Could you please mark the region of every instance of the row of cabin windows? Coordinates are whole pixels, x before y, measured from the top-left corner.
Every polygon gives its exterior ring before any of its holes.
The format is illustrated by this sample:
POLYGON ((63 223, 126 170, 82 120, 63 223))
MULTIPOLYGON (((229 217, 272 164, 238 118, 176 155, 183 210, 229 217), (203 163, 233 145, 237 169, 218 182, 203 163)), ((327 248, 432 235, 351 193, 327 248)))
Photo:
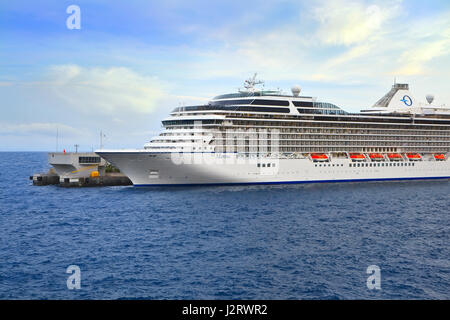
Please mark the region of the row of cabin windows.
POLYGON ((313 109, 297 108, 297 109, 299 113, 308 114, 322 114, 341 115, 345 115, 346 113, 345 111, 336 109, 331 110, 329 109, 313 109))
POLYGON ((274 100, 254 99, 242 99, 238 100, 228 100, 216 101, 210 102, 210 105, 237 105, 241 104, 258 105, 282 106, 289 106, 289 101, 281 100, 274 100))
POLYGON ((401 135, 406 136, 410 136, 414 135, 421 136, 431 136, 435 137, 450 136, 450 131, 442 131, 437 132, 425 130, 388 130, 390 131, 384 130, 361 129, 341 128, 324 127, 318 128, 313 128, 305 126, 306 127, 293 129, 289 128, 281 128, 280 132, 292 135, 295 134, 305 134, 316 133, 320 134, 353 135, 371 135, 394 136, 401 135))
POLYGON ((336 167, 334 166, 338 167, 340 166, 342 167, 345 165, 343 164, 315 164, 315 167, 328 167, 326 166, 331 167, 336 167))
POLYGON ((352 167, 374 167, 393 166, 415 166, 415 163, 410 162, 404 163, 406 162, 391 162, 389 163, 350 163, 349 166, 352 167))
POLYGON ((291 109, 280 107, 257 107, 243 106, 227 105, 215 104, 213 105, 198 106, 186 107, 180 107, 173 109, 172 113, 188 111, 193 111, 212 110, 217 111, 221 110, 234 111, 259 112, 266 112, 285 113, 289 113, 291 109))
POLYGON ((274 167, 277 165, 274 163, 266 163, 268 164, 264 163, 258 163, 257 165, 258 169, 260 167, 274 167))
MULTIPOLYGON (((393 121, 390 123, 385 123, 380 119, 373 119, 373 122, 382 122, 384 123, 371 123, 370 119, 350 117, 348 119, 343 117, 336 117, 337 119, 324 118, 327 122, 318 121, 316 122, 304 122, 300 121, 290 122, 287 121, 282 123, 273 121, 258 121, 256 118, 254 121, 246 120, 235 120, 234 117, 238 117, 240 115, 234 115, 228 119, 233 120, 233 125, 248 125, 252 127, 257 126, 275 127, 277 126, 294 128, 301 127, 313 127, 322 128, 325 126, 332 126, 337 128, 350 129, 381 129, 378 127, 383 126, 382 129, 389 128, 396 129, 401 121, 393 121), (356 119, 360 123, 346 123, 351 121, 356 119)), ((441 130, 448 131, 449 127, 439 126, 415 126, 412 123, 409 129, 418 130, 441 130)), ((261 115, 248 115, 247 118, 257 117, 264 117, 261 115)), ((446 124, 450 125, 450 121, 446 124)), ((270 117, 273 115, 267 115, 270 117)), ((391 120, 390 118, 385 120, 391 120)))
MULTIPOLYGON (((411 118, 393 118, 377 116, 370 117, 363 117, 358 114, 352 114, 351 116, 345 117, 342 115, 346 115, 345 111, 338 109, 336 110, 341 111, 345 113, 337 113, 337 116, 333 116, 333 113, 327 116, 323 116, 319 114, 327 114, 322 112, 314 115, 314 120, 321 121, 330 121, 339 123, 350 122, 366 123, 370 123, 374 125, 395 125, 401 123, 413 125, 416 124, 431 124, 435 125, 437 124, 450 125, 450 121, 448 120, 427 119, 411 118)), ((265 117, 258 115, 246 115, 246 117, 250 118, 261 117, 265 117)), ((290 116, 293 117, 302 117, 300 116, 290 116)), ((270 114, 269 117, 273 117, 270 114)))
POLYGON ((80 158, 79 156, 79 163, 82 164, 94 164, 102 162, 100 157, 85 157, 81 156, 80 158))
MULTIPOLYGON (((315 123, 313 122, 306 123, 302 122, 289 123, 252 121, 234 120, 234 118, 230 118, 233 126, 244 126, 247 128, 255 128, 258 126, 265 127, 264 130, 279 129, 283 132, 314 132, 315 129, 317 133, 326 132, 331 129, 336 132, 350 133, 369 134, 386 133, 386 129, 389 129, 389 134, 401 134, 405 135, 424 134, 435 135, 437 131, 440 134, 448 135, 450 131, 448 127, 435 127, 421 126, 421 127, 412 125, 411 127, 398 130, 390 130, 400 128, 394 123, 387 125, 388 124, 353 124, 334 122, 336 123, 327 124, 320 122, 315 123), (384 126, 381 128, 378 126, 384 126)), ((175 129, 192 128, 185 125, 213 125, 224 124, 222 120, 163 120, 162 122, 166 129, 177 128, 175 129)), ((273 115, 267 115, 270 117, 273 115)))
MULTIPOLYGON (((372 167, 391 166, 415 166, 415 163, 408 162, 410 163, 351 163, 350 162, 349 167, 372 167)), ((343 166, 343 164, 315 164, 315 167, 326 167, 343 166)))

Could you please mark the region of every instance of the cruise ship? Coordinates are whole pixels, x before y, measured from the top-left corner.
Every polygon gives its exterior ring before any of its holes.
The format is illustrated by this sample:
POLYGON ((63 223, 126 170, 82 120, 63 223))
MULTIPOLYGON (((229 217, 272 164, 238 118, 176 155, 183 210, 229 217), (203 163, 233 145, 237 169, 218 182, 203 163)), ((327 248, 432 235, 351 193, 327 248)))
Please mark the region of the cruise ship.
POLYGON ((450 107, 433 105, 433 95, 426 96, 427 103, 418 102, 410 92, 408 84, 394 83, 390 91, 373 105, 356 113, 348 112, 333 104, 313 97, 300 95, 302 89, 298 86, 291 87, 292 94, 286 94, 279 90, 265 90, 262 81, 256 81, 256 75, 245 81, 244 88, 235 93, 218 95, 206 104, 176 107, 162 122, 164 129, 140 149, 124 150, 97 150, 96 153, 117 167, 130 178, 135 186, 205 185, 252 184, 274 184, 435 179, 450 179, 450 162, 447 155, 450 150, 450 107))

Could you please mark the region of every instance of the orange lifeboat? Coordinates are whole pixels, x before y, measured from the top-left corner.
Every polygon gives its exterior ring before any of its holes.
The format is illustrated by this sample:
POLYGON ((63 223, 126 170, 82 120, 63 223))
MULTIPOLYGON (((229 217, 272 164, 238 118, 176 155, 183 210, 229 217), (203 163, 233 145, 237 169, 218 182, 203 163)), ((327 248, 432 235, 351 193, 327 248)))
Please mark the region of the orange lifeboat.
POLYGON ((380 161, 384 159, 384 156, 382 154, 376 153, 371 153, 370 155, 369 153, 369 158, 373 161, 380 161))
POLYGON ((407 156, 407 158, 412 161, 416 161, 421 160, 421 158, 420 154, 416 153, 409 153, 405 155, 407 156))
POLYGON ((388 158, 391 160, 398 161, 403 159, 401 155, 401 154, 394 153, 390 153, 389 155, 388 153, 388 158))
POLYGON ((437 160, 445 160, 445 155, 443 154, 434 154, 434 158, 437 160))
POLYGON ((314 153, 312 154, 311 155, 311 159, 314 161, 328 161, 328 156, 326 154, 314 153))
POLYGON ((356 161, 362 161, 366 159, 366 158, 363 154, 355 153, 350 153, 349 155, 351 160, 356 161))

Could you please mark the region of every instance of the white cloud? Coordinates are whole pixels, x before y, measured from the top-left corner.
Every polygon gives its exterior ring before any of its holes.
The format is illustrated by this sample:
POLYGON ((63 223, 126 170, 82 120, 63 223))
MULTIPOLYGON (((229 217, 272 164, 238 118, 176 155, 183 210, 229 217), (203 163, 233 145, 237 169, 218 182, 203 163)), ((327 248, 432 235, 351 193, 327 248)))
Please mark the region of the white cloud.
POLYGON ((413 76, 432 74, 437 76, 442 68, 448 68, 450 63, 448 60, 443 61, 439 68, 429 65, 434 59, 447 56, 450 52, 450 12, 442 12, 438 14, 417 16, 412 19, 400 2, 388 3, 379 3, 376 9, 361 2, 353 2, 347 7, 343 2, 341 7, 336 5, 342 1, 332 1, 319 9, 328 8, 333 14, 330 20, 335 22, 324 21, 319 28, 323 43, 328 46, 333 45, 337 48, 337 54, 326 59, 323 64, 319 65, 316 72, 312 75, 313 79, 324 81, 335 81, 351 83, 355 80, 360 83, 382 81, 395 76, 402 77, 407 81, 413 80, 413 76), (367 23, 363 21, 364 13, 372 12, 375 16, 372 20, 368 19, 367 23), (345 51, 338 50, 345 45, 345 51), (407 24, 399 23, 408 20, 407 24))
POLYGON ((297 34, 297 29, 290 28, 281 28, 268 32, 255 35, 253 34, 236 36, 234 39, 228 39, 223 46, 216 48, 203 48, 190 53, 197 57, 196 61, 189 63, 184 66, 184 71, 187 77, 199 80, 225 78, 239 78, 244 79, 256 72, 258 72, 262 75, 273 80, 277 79, 298 78, 309 73, 311 64, 306 59, 309 51, 305 50, 307 44, 307 39, 297 34))
POLYGON ((443 12, 439 15, 426 19, 420 19, 411 25, 402 42, 404 45, 397 59, 398 67, 393 70, 392 73, 407 76, 440 75, 447 76, 450 65, 447 59, 450 53, 450 11, 443 12), (432 61, 439 58, 446 59, 437 65, 432 65, 432 61), (414 32, 409 31, 414 30, 414 32))
POLYGON ((425 65, 426 63, 434 58, 449 54, 450 52, 450 39, 443 39, 441 40, 433 41, 425 44, 419 47, 404 52, 401 56, 401 61, 403 62, 403 66, 392 73, 399 74, 407 76, 424 74, 427 73, 425 65))
MULTIPOLYGON (((169 86, 164 82, 123 67, 84 67, 76 65, 60 65, 51 67, 43 74, 34 76, 34 81, 16 81, 9 83, 13 89, 3 88, 2 94, 8 103, 13 104, 18 117, 7 113, 0 121, 0 145, 12 145, 14 141, 28 149, 53 149, 57 127, 59 131, 60 142, 66 149, 78 143, 85 150, 98 143, 98 134, 100 130, 108 135, 103 144, 113 147, 130 146, 130 140, 136 148, 146 142, 149 137, 139 135, 132 132, 143 132, 154 126, 160 127, 160 121, 171 110, 179 104, 203 103, 206 101, 200 97, 184 95, 186 91, 180 91, 178 95, 167 93, 169 86)), ((172 92, 175 85, 171 84, 172 92)))
POLYGON ((17 124, 3 123, 0 124, 0 135, 30 135, 55 136, 57 131, 62 134, 66 136, 85 136, 86 131, 81 129, 77 129, 62 123, 53 123, 33 122, 31 123, 21 123, 17 124))
POLYGON ((46 81, 40 83, 53 98, 61 100, 63 105, 86 113, 113 115, 122 113, 151 113, 157 106, 159 100, 165 96, 165 85, 155 77, 144 76, 124 67, 111 67, 107 68, 95 67, 89 68, 76 65, 58 65, 51 67, 46 77, 46 81))
MULTIPOLYGON (((197 58, 184 64, 184 77, 198 80, 237 79, 245 79, 254 72, 258 72, 261 78, 265 79, 268 87, 275 81, 298 83, 309 82, 323 82, 321 96, 337 97, 341 103, 361 107, 361 101, 374 101, 382 95, 382 90, 388 88, 395 76, 402 81, 429 87, 438 79, 439 83, 444 83, 450 66, 449 54, 450 24, 450 11, 436 11, 421 15, 411 10, 401 1, 332 0, 308 2, 307 7, 299 13, 299 19, 270 29, 257 32, 219 32, 216 46, 190 50, 188 54, 197 58), (417 77, 434 75, 424 83, 417 77), (365 87, 365 92, 356 88, 365 87)), ((303 85, 305 93, 312 89, 303 85)), ((438 94, 444 98, 445 88, 438 94)), ((209 34, 215 34, 213 28, 209 34)))
POLYGON ((339 45, 350 45, 369 40, 379 32, 384 24, 397 13, 397 7, 395 3, 392 3, 387 6, 381 7, 375 4, 367 5, 358 1, 349 1, 335 0, 324 2, 313 10, 314 16, 320 24, 319 28, 317 32, 317 36, 324 44, 339 45))
POLYGON ((196 79, 232 78, 243 78, 257 71, 267 79, 274 80, 337 81, 349 83, 349 79, 354 79, 356 74, 360 76, 371 74, 373 69, 380 71, 377 60, 379 55, 384 56, 383 51, 391 49, 382 47, 383 43, 390 35, 393 19, 401 12, 399 1, 385 3, 367 4, 362 1, 352 1, 335 0, 308 3, 308 8, 299 15, 300 19, 267 31, 260 31, 256 34, 236 31, 232 34, 220 32, 216 42, 223 45, 216 48, 205 48, 192 53, 201 58, 201 62, 195 62, 185 65, 188 75, 196 79), (372 63, 354 63, 359 60, 373 60, 372 63))

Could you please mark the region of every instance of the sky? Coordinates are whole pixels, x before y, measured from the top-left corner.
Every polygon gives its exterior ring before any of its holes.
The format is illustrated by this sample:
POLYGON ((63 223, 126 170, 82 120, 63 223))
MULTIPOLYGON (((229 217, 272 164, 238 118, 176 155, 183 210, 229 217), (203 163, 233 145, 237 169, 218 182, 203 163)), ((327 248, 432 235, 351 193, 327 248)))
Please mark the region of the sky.
POLYGON ((0 0, 0 151, 72 151, 76 143, 83 152, 98 149, 102 131, 104 148, 140 148, 161 129, 161 122, 175 106, 203 103, 219 94, 236 92, 245 80, 257 72, 259 79, 264 80, 266 89, 281 89, 288 93, 293 85, 301 85, 302 94, 335 104, 348 111, 357 111, 372 105, 389 90, 393 82, 409 83, 416 100, 425 101, 425 94, 434 93, 436 104, 450 104, 449 76, 450 70, 450 1, 379 0, 237 1, 181 1, 177 0, 151 1, 71 0, 10 1, 0 0), (73 11, 67 10, 72 4, 80 8, 80 29, 67 27, 67 20, 73 24, 73 11))

